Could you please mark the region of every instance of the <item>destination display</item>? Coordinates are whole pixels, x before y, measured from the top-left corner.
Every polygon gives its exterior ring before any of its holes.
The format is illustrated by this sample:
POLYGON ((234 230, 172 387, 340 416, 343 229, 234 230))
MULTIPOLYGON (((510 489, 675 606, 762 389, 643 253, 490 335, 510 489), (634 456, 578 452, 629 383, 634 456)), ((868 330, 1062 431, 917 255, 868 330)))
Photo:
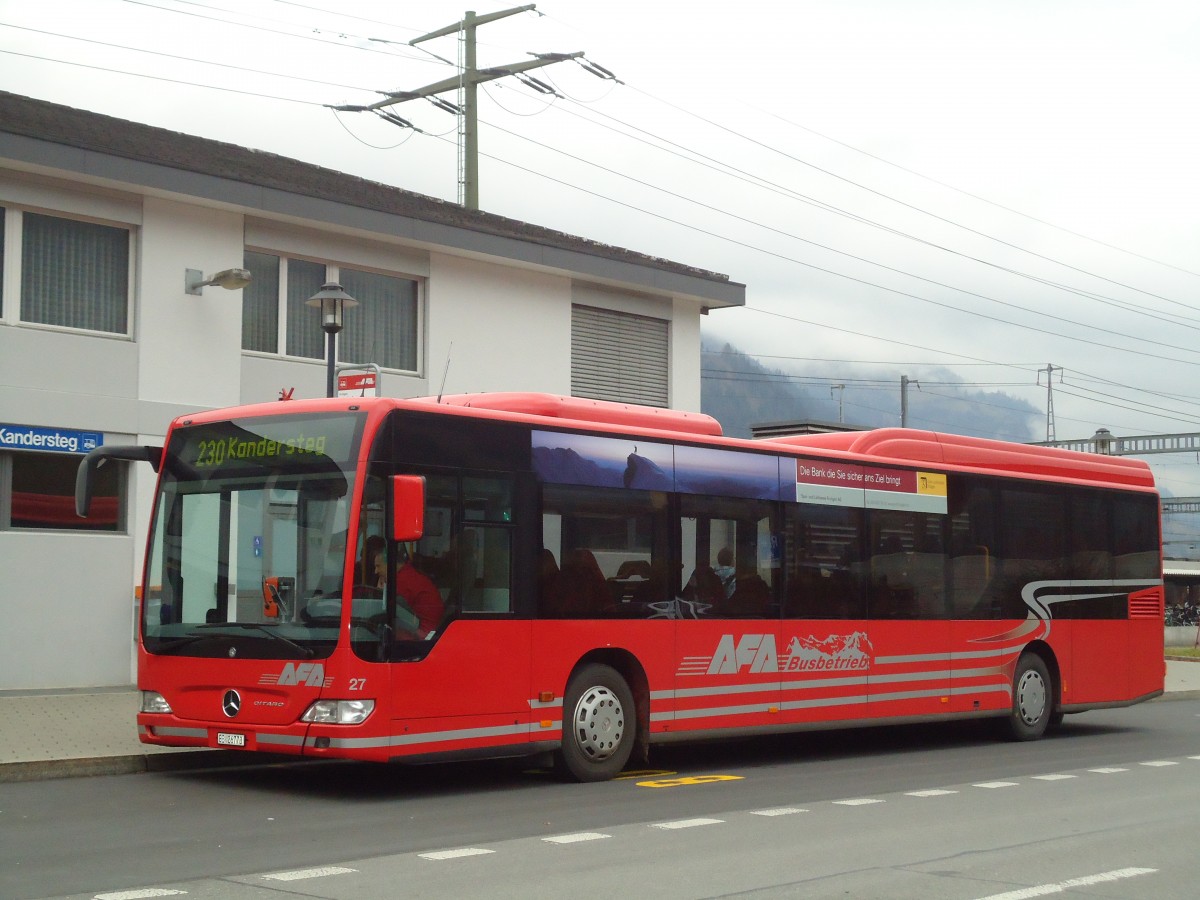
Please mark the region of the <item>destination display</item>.
POLYGON ((287 416, 240 420, 181 428, 173 434, 171 453, 184 463, 199 471, 234 468, 288 468, 309 466, 327 460, 342 465, 355 459, 361 427, 361 416, 352 415, 287 416))
POLYGON ((826 505, 936 513, 944 514, 947 510, 947 487, 945 474, 919 471, 868 466, 840 462, 802 459, 796 462, 796 499, 800 502, 826 505))

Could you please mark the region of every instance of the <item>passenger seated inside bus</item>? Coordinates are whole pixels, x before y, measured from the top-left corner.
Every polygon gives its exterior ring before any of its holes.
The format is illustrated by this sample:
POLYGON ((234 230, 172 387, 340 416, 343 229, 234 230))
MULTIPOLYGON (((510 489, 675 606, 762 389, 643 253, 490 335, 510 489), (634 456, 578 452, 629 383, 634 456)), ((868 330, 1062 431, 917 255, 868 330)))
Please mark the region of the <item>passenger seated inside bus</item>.
POLYGON ((712 570, 721 583, 726 598, 731 597, 734 591, 737 573, 734 564, 734 555, 731 547, 723 547, 717 554, 717 566, 712 570))
POLYGON ((763 618, 769 616, 772 597, 771 588, 759 574, 756 568, 748 563, 742 563, 739 567, 733 583, 733 590, 727 599, 719 607, 720 614, 725 617, 738 618, 763 618))

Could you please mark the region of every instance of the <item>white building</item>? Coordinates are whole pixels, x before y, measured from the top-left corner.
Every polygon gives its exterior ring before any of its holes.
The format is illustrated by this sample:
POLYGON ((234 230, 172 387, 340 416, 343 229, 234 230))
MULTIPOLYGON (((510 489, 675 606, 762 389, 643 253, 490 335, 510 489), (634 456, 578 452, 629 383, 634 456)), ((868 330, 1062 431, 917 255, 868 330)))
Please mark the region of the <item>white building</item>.
POLYGON ((71 497, 79 456, 87 442, 161 444, 170 419, 185 412, 273 399, 294 387, 296 397, 325 395, 325 347, 318 314, 304 303, 328 280, 337 281, 362 304, 347 313, 337 359, 383 366, 382 392, 397 397, 492 390, 543 391, 695 410, 700 406, 700 316, 708 309, 744 304, 744 287, 721 275, 481 212, 279 156, 0 92, 0 608, 0 690, 122 685, 133 681, 135 597, 154 476, 148 465, 115 466, 92 520, 75 519, 71 497), (187 269, 210 274, 237 266, 251 269, 255 280, 243 290, 184 289, 187 269))

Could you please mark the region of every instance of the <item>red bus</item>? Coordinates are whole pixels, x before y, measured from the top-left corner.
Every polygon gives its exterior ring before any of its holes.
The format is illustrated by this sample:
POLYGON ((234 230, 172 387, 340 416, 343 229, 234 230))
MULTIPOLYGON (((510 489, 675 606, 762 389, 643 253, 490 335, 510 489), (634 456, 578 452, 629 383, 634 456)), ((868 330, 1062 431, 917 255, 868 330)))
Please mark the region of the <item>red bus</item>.
POLYGON ((140 737, 144 743, 402 762, 552 754, 563 774, 584 781, 608 779, 655 744, 712 737, 994 716, 1015 739, 1036 739, 1068 713, 1138 703, 1164 691, 1163 598, 1159 502, 1148 466, 1138 461, 904 429, 748 441, 723 437, 718 422, 704 415, 539 394, 481 394, 419 399, 360 398, 279 402, 190 415, 172 422, 165 447, 102 447, 81 463, 76 502, 87 509, 91 473, 105 457, 150 460, 160 473, 144 573, 139 634, 140 737))

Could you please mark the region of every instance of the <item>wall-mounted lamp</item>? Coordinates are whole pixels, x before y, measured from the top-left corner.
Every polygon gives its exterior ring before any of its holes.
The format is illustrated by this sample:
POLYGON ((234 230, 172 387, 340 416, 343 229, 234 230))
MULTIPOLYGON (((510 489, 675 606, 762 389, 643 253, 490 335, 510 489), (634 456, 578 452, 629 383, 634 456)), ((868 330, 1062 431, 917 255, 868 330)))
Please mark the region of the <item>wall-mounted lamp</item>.
POLYGON ((185 292, 190 295, 201 295, 203 287, 215 285, 230 290, 235 290, 243 288, 252 282, 252 274, 249 270, 242 268, 231 268, 219 272, 205 280, 201 270, 185 269, 185 292))

